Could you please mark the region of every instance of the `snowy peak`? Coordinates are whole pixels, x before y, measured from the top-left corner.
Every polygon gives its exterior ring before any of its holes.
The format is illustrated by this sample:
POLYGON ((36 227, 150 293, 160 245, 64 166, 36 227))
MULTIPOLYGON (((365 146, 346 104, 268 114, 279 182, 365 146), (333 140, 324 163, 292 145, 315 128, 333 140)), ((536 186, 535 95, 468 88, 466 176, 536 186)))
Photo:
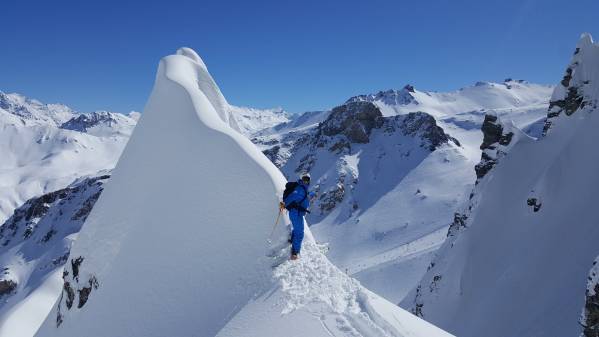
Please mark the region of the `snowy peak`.
POLYGON ((115 133, 123 133, 129 136, 137 121, 131 117, 120 114, 104 111, 95 111, 97 112, 79 114, 60 125, 60 128, 79 132, 92 134, 98 136, 102 135, 103 136, 115 133))
POLYGON ((543 130, 543 135, 547 135, 554 121, 563 113, 567 116, 573 115, 576 111, 586 109, 590 111, 596 109, 598 105, 599 91, 599 84, 597 79, 599 78, 599 43, 594 43, 590 34, 586 33, 581 36, 577 45, 570 63, 566 69, 564 76, 552 94, 546 121, 543 130))
POLYGON ((399 90, 390 89, 385 91, 380 91, 376 94, 372 94, 360 95, 352 97, 345 102, 348 103, 361 101, 372 102, 377 101, 383 103, 387 105, 406 105, 412 103, 417 103, 414 96, 415 90, 412 85, 408 84, 403 89, 399 90))
POLYGON ((261 109, 252 108, 229 105, 230 116, 236 125, 238 130, 243 134, 250 137, 258 133, 263 130, 277 126, 289 122, 293 117, 292 115, 281 108, 261 109))
POLYGON ((506 154, 511 147, 522 137, 525 137, 524 133, 518 129, 511 123, 503 123, 495 114, 486 114, 481 129, 483 133, 483 141, 480 147, 482 151, 481 160, 475 167, 477 182, 487 174, 496 164, 499 159, 506 154))
POLYGON ((65 105, 59 104, 44 104, 35 99, 31 99, 19 94, 7 94, 0 91, 0 122, 16 126, 40 126, 63 129, 92 134, 98 136, 104 136, 116 134, 123 134, 129 136, 136 123, 136 117, 138 113, 132 112, 128 115, 104 111, 99 111, 88 113, 78 113, 65 105))
POLYGON ((3 118, 8 118, 10 122, 24 125, 41 124, 46 124, 57 125, 71 118, 75 112, 65 105, 57 104, 44 104, 36 100, 28 98, 17 93, 8 94, 0 91, 0 118, 2 114, 7 115, 3 118))

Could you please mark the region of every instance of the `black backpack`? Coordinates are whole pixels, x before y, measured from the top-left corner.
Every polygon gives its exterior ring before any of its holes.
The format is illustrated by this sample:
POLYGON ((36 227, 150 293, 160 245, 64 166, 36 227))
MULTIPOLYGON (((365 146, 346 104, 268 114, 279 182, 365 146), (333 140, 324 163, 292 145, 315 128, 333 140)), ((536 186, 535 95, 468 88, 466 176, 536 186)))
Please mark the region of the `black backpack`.
POLYGON ((287 182, 285 186, 285 189, 283 193, 283 200, 285 200, 296 188, 299 184, 298 182, 287 182))
MULTIPOLYGON (((296 189, 299 184, 298 182, 287 182, 285 186, 285 189, 283 193, 283 200, 284 200, 296 189)), ((300 206, 307 197, 307 192, 306 188, 302 185, 301 185, 304 190, 304 198, 300 201, 296 203, 296 202, 293 203, 287 207, 289 209, 293 208, 297 208, 303 211, 304 211, 308 212, 300 206)))

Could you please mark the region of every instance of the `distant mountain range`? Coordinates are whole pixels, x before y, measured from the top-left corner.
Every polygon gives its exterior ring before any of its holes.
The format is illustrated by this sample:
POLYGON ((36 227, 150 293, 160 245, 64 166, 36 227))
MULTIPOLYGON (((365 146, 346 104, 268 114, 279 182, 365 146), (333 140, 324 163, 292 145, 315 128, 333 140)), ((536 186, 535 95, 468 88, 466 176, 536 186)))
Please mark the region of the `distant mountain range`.
MULTIPOLYGON (((489 154, 489 146, 497 148, 499 139, 487 145, 497 124, 506 135, 511 129, 514 136, 503 151, 510 154, 514 144, 540 138, 551 130, 554 121, 560 114, 553 111, 558 108, 570 112, 583 92, 590 96, 586 78, 574 89, 539 85, 520 80, 507 79, 502 83, 483 82, 451 92, 442 93, 418 90, 409 84, 400 89, 356 96, 330 110, 291 114, 281 109, 256 109, 233 106, 220 102, 231 126, 253 141, 289 180, 296 179, 301 172, 311 171, 316 196, 308 220, 317 240, 328 245, 328 256, 340 269, 356 278, 371 290, 428 318, 436 304, 423 291, 441 282, 435 278, 448 248, 437 249, 452 244, 472 215, 462 210, 484 193, 486 177, 479 176, 483 169, 492 173, 504 154, 489 154), (419 285, 420 293, 407 295, 419 285), (497 117, 497 122, 490 121, 489 116, 497 117), (446 239, 451 224, 450 241, 446 239)), ((4 276, 0 276, 0 292, 5 304, 0 307, 0 320, 14 314, 17 305, 25 301, 55 268, 40 269, 35 274, 23 274, 21 264, 30 270, 54 263, 54 267, 66 263, 64 256, 86 217, 72 214, 87 214, 93 205, 135 126, 139 115, 107 112, 78 113, 63 105, 45 104, 14 94, 0 93, 0 152, 9 159, 0 164, 0 216, 5 220, 0 237, 0 257, 5 269, 4 276), (37 251, 29 259, 14 261, 25 251, 37 251)), ((434 321, 445 328, 445 320, 434 321)))

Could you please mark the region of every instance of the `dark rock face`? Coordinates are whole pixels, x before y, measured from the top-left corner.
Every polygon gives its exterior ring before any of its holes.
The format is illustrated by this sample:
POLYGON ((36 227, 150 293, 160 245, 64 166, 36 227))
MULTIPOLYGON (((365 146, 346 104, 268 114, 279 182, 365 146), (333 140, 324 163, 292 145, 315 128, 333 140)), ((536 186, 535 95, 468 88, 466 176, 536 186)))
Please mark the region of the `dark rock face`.
POLYGON ((344 199, 345 195, 345 187, 342 179, 334 188, 321 194, 319 199, 320 199, 319 207, 322 213, 331 211, 344 199))
POLYGON ((382 114, 378 108, 372 103, 359 101, 345 104, 334 108, 329 116, 318 128, 325 136, 332 136, 342 134, 346 136, 351 142, 358 143, 368 143, 371 130, 377 126, 381 121, 382 114))
POLYGON ((599 284, 595 288, 595 295, 591 296, 587 296, 586 300, 585 305, 586 318, 583 324, 584 328, 583 332, 585 337, 599 337, 599 295, 596 294, 599 293, 599 284))
POLYGON ((589 274, 585 299, 585 303, 582 316, 581 315, 580 323, 583 328, 583 335, 586 337, 599 337, 599 285, 597 276, 597 264, 598 258, 593 262, 593 266, 589 274))
POLYGON ((485 118, 481 127, 481 131, 483 132, 483 141, 480 147, 483 152, 481 156, 481 161, 475 166, 475 170, 477 178, 477 182, 485 176, 497 163, 497 156, 501 153, 497 146, 508 146, 512 141, 514 134, 511 132, 504 133, 504 127, 498 119, 497 116, 491 115, 485 115, 485 118))
POLYGON ((559 116, 563 111, 568 117, 588 105, 595 107, 597 106, 597 101, 585 96, 584 93, 589 81, 581 78, 584 74, 577 74, 581 59, 579 53, 582 51, 577 46, 571 64, 567 67, 564 75, 560 83, 561 87, 559 92, 562 97, 551 101, 549 107, 542 133, 542 136, 546 136, 550 129, 555 118, 559 116))
POLYGON ((82 308, 85 304, 87 301, 92 290, 93 289, 97 289, 99 285, 98 281, 97 280, 93 275, 88 281, 89 285, 78 290, 79 294, 79 302, 77 308, 82 308))
POLYGON ((461 228, 466 228, 466 222, 468 218, 468 214, 462 213, 458 212, 454 213, 454 218, 448 230, 447 236, 455 236, 461 228))
POLYGON ((5 295, 12 293, 16 288, 17 287, 17 283, 12 280, 8 279, 9 280, 0 280, 0 298, 5 295))
POLYGON ((534 212, 538 212, 541 208, 541 204, 542 205, 538 199, 536 198, 528 198, 527 201, 527 205, 531 207, 532 207, 534 212))
MULTIPOLYGON (((103 183, 109 176, 103 175, 82 180, 66 188, 51 192, 29 200, 14 211, 13 215, 0 227, 0 253, 11 251, 16 249, 18 254, 22 254, 24 264, 34 266, 34 272, 43 274, 45 270, 50 271, 67 263, 72 240, 65 240, 68 236, 79 231, 103 189, 103 183)), ((0 277, 0 296, 11 296, 19 292, 27 290, 30 286, 28 276, 18 280, 19 284, 14 280, 10 279, 11 267, 3 267, 3 273, 0 277)), ((66 307, 72 306, 75 298, 74 282, 71 280, 63 284, 63 290, 66 307)), ((71 267, 72 273, 78 274, 81 261, 74 259, 71 267)), ((0 310, 4 303, 0 302, 0 310)))
POLYGON ((273 147, 263 151, 264 155, 272 162, 276 164, 281 148, 279 145, 278 145, 273 146, 273 147))
POLYGON ((503 130, 502 125, 497 123, 497 116, 491 115, 485 115, 485 117, 481 129, 483 133, 483 141, 480 147, 481 150, 488 149, 493 143, 498 143, 501 138, 503 130))
MULTIPOLYGON (((29 200, 22 206, 16 209, 11 217, 0 228, 0 239, 2 246, 6 246, 17 237, 20 231, 22 239, 28 239, 35 233, 39 223, 47 214, 51 207, 72 199, 74 195, 84 192, 91 188, 97 188, 102 184, 101 180, 107 179, 109 175, 105 175, 88 179, 85 183, 75 186, 66 188, 45 194, 39 197, 33 198, 29 200)), ((79 220, 84 221, 98 198, 102 189, 101 188, 94 194, 86 199, 82 207, 78 209, 77 213, 73 216, 72 220, 79 220)), ((52 234, 44 241, 48 241, 53 234, 52 234)))
POLYGON ((85 277, 85 281, 80 281, 80 269, 84 261, 83 257, 80 256, 74 259, 71 259, 70 268, 67 264, 63 273, 63 289, 58 303, 56 321, 57 327, 63 324, 64 310, 71 310, 76 300, 77 302, 77 308, 80 309, 86 304, 92 291, 99 287, 99 283, 94 275, 88 275, 85 277))
POLYGON ((443 129, 438 126, 434 117, 424 112, 411 112, 410 114, 388 117, 384 117, 384 121, 382 127, 387 133, 394 132, 399 129, 405 135, 416 137, 418 137, 424 141, 421 145, 422 147, 426 147, 431 151, 433 151, 440 146, 451 141, 460 147, 459 141, 445 133, 443 129))
POLYGON ((566 99, 558 100, 550 102, 550 110, 554 107, 559 107, 559 112, 553 114, 555 118, 562 110, 568 116, 572 115, 576 111, 580 108, 583 108, 585 104, 583 97, 578 93, 578 88, 574 87, 570 87, 567 94, 566 99))
POLYGON ((81 132, 86 132, 90 128, 100 124, 106 124, 110 126, 117 123, 116 119, 112 115, 110 112, 101 111, 97 112, 85 114, 81 114, 76 117, 74 117, 61 125, 60 128, 70 130, 81 132))

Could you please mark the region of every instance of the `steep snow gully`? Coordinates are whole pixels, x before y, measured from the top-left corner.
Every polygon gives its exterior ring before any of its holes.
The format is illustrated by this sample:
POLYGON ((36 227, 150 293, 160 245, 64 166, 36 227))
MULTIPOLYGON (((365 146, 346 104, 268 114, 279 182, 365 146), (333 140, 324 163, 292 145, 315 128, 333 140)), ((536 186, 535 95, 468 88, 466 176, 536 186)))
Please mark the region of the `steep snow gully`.
POLYGON ((452 336, 369 291, 330 263, 314 240, 308 228, 301 260, 297 262, 286 261, 273 269, 273 263, 287 256, 286 224, 277 228, 275 244, 265 242, 277 213, 277 203, 285 182, 283 175, 248 139, 237 132, 226 101, 198 55, 190 48, 182 48, 176 54, 161 59, 153 90, 142 116, 119 162, 72 248, 63 276, 63 292, 36 335, 40 337, 74 336, 143 336, 148 337, 179 336, 299 336, 452 336))

